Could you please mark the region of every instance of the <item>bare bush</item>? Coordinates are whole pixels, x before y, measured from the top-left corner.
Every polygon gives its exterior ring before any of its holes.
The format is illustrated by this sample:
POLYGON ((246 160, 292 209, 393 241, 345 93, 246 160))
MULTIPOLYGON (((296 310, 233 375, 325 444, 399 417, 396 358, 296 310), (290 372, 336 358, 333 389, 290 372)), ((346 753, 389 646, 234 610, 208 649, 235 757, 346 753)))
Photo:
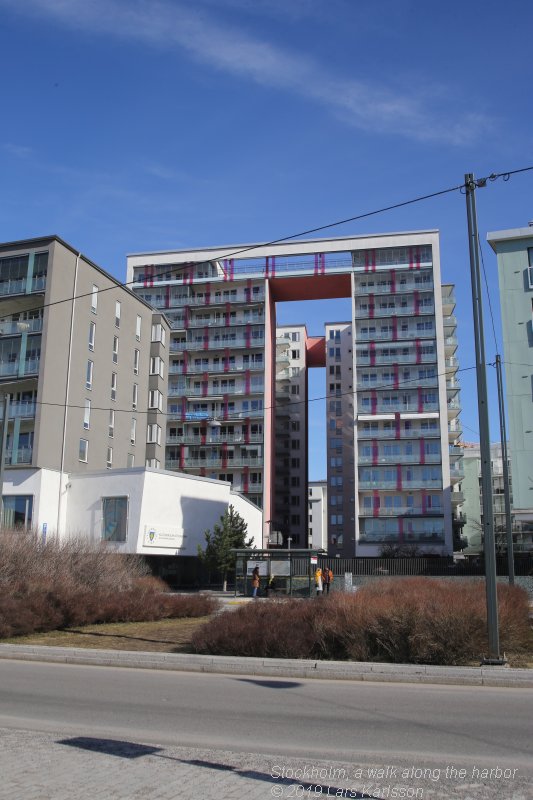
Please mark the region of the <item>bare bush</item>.
POLYGON ((71 539, 65 542, 50 539, 44 545, 36 535, 9 531, 0 533, 0 638, 94 623, 153 620, 165 618, 204 616, 213 612, 217 605, 216 601, 204 595, 189 596, 169 595, 165 584, 157 578, 147 575, 147 567, 140 556, 113 553, 102 546, 97 548, 81 539, 71 539))
MULTIPOLYGON (((482 582, 468 581, 459 583, 422 578, 375 581, 352 595, 339 593, 309 602, 294 600, 272 603, 253 603, 209 622, 194 633, 192 645, 195 652, 231 655, 378 661, 398 663, 467 664, 485 655, 487 648, 485 591, 482 582)), ((517 652, 527 648, 529 632, 527 592, 517 587, 498 585, 500 636, 502 649, 517 652)))

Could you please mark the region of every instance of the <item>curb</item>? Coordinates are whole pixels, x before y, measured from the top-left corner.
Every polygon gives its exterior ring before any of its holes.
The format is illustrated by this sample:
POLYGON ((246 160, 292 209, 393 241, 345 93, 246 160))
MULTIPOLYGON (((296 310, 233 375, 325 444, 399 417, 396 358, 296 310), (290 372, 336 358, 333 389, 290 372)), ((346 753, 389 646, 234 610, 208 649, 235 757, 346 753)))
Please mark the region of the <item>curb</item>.
POLYGON ((525 688, 533 688, 533 669, 513 669, 503 666, 457 667, 364 662, 320 661, 289 659, 259 658, 104 650, 96 650, 28 645, 0 644, 0 659, 47 662, 82 665, 227 674, 251 675, 267 677, 432 684, 525 688))

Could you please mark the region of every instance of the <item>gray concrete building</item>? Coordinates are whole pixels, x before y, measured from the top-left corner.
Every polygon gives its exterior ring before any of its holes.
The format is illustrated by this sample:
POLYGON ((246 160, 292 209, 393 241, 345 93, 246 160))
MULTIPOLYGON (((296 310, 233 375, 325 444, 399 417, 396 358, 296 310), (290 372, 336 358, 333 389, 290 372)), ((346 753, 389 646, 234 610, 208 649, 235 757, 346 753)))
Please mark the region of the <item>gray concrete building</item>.
POLYGON ((63 473, 138 466, 158 466, 164 462, 163 411, 166 407, 166 372, 169 326, 164 317, 77 250, 56 236, 0 244, 0 394, 9 398, 9 415, 4 459, 6 470, 43 468, 63 473))

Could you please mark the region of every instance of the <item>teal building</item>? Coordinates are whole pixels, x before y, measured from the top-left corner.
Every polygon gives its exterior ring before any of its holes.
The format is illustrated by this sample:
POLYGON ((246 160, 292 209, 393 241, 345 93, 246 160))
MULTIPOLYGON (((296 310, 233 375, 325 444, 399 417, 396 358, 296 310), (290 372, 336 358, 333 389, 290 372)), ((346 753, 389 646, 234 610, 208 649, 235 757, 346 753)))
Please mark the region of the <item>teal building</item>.
POLYGON ((503 338, 506 391, 506 403, 513 483, 513 517, 525 534, 533 534, 533 308, 533 222, 527 227, 489 233, 487 238, 497 257, 503 338))

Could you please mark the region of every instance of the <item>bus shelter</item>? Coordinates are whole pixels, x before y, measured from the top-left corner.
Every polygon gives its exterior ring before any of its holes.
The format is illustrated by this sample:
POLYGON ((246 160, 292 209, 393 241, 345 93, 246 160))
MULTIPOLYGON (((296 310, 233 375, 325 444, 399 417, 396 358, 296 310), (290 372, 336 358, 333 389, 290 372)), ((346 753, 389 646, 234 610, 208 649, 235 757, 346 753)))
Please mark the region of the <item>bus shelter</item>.
POLYGON ((324 554, 324 550, 308 549, 235 549, 235 595, 248 596, 252 594, 251 582, 252 572, 257 565, 259 569, 260 580, 259 597, 286 596, 308 597, 313 594, 315 585, 314 576, 318 563, 318 556, 324 554))

